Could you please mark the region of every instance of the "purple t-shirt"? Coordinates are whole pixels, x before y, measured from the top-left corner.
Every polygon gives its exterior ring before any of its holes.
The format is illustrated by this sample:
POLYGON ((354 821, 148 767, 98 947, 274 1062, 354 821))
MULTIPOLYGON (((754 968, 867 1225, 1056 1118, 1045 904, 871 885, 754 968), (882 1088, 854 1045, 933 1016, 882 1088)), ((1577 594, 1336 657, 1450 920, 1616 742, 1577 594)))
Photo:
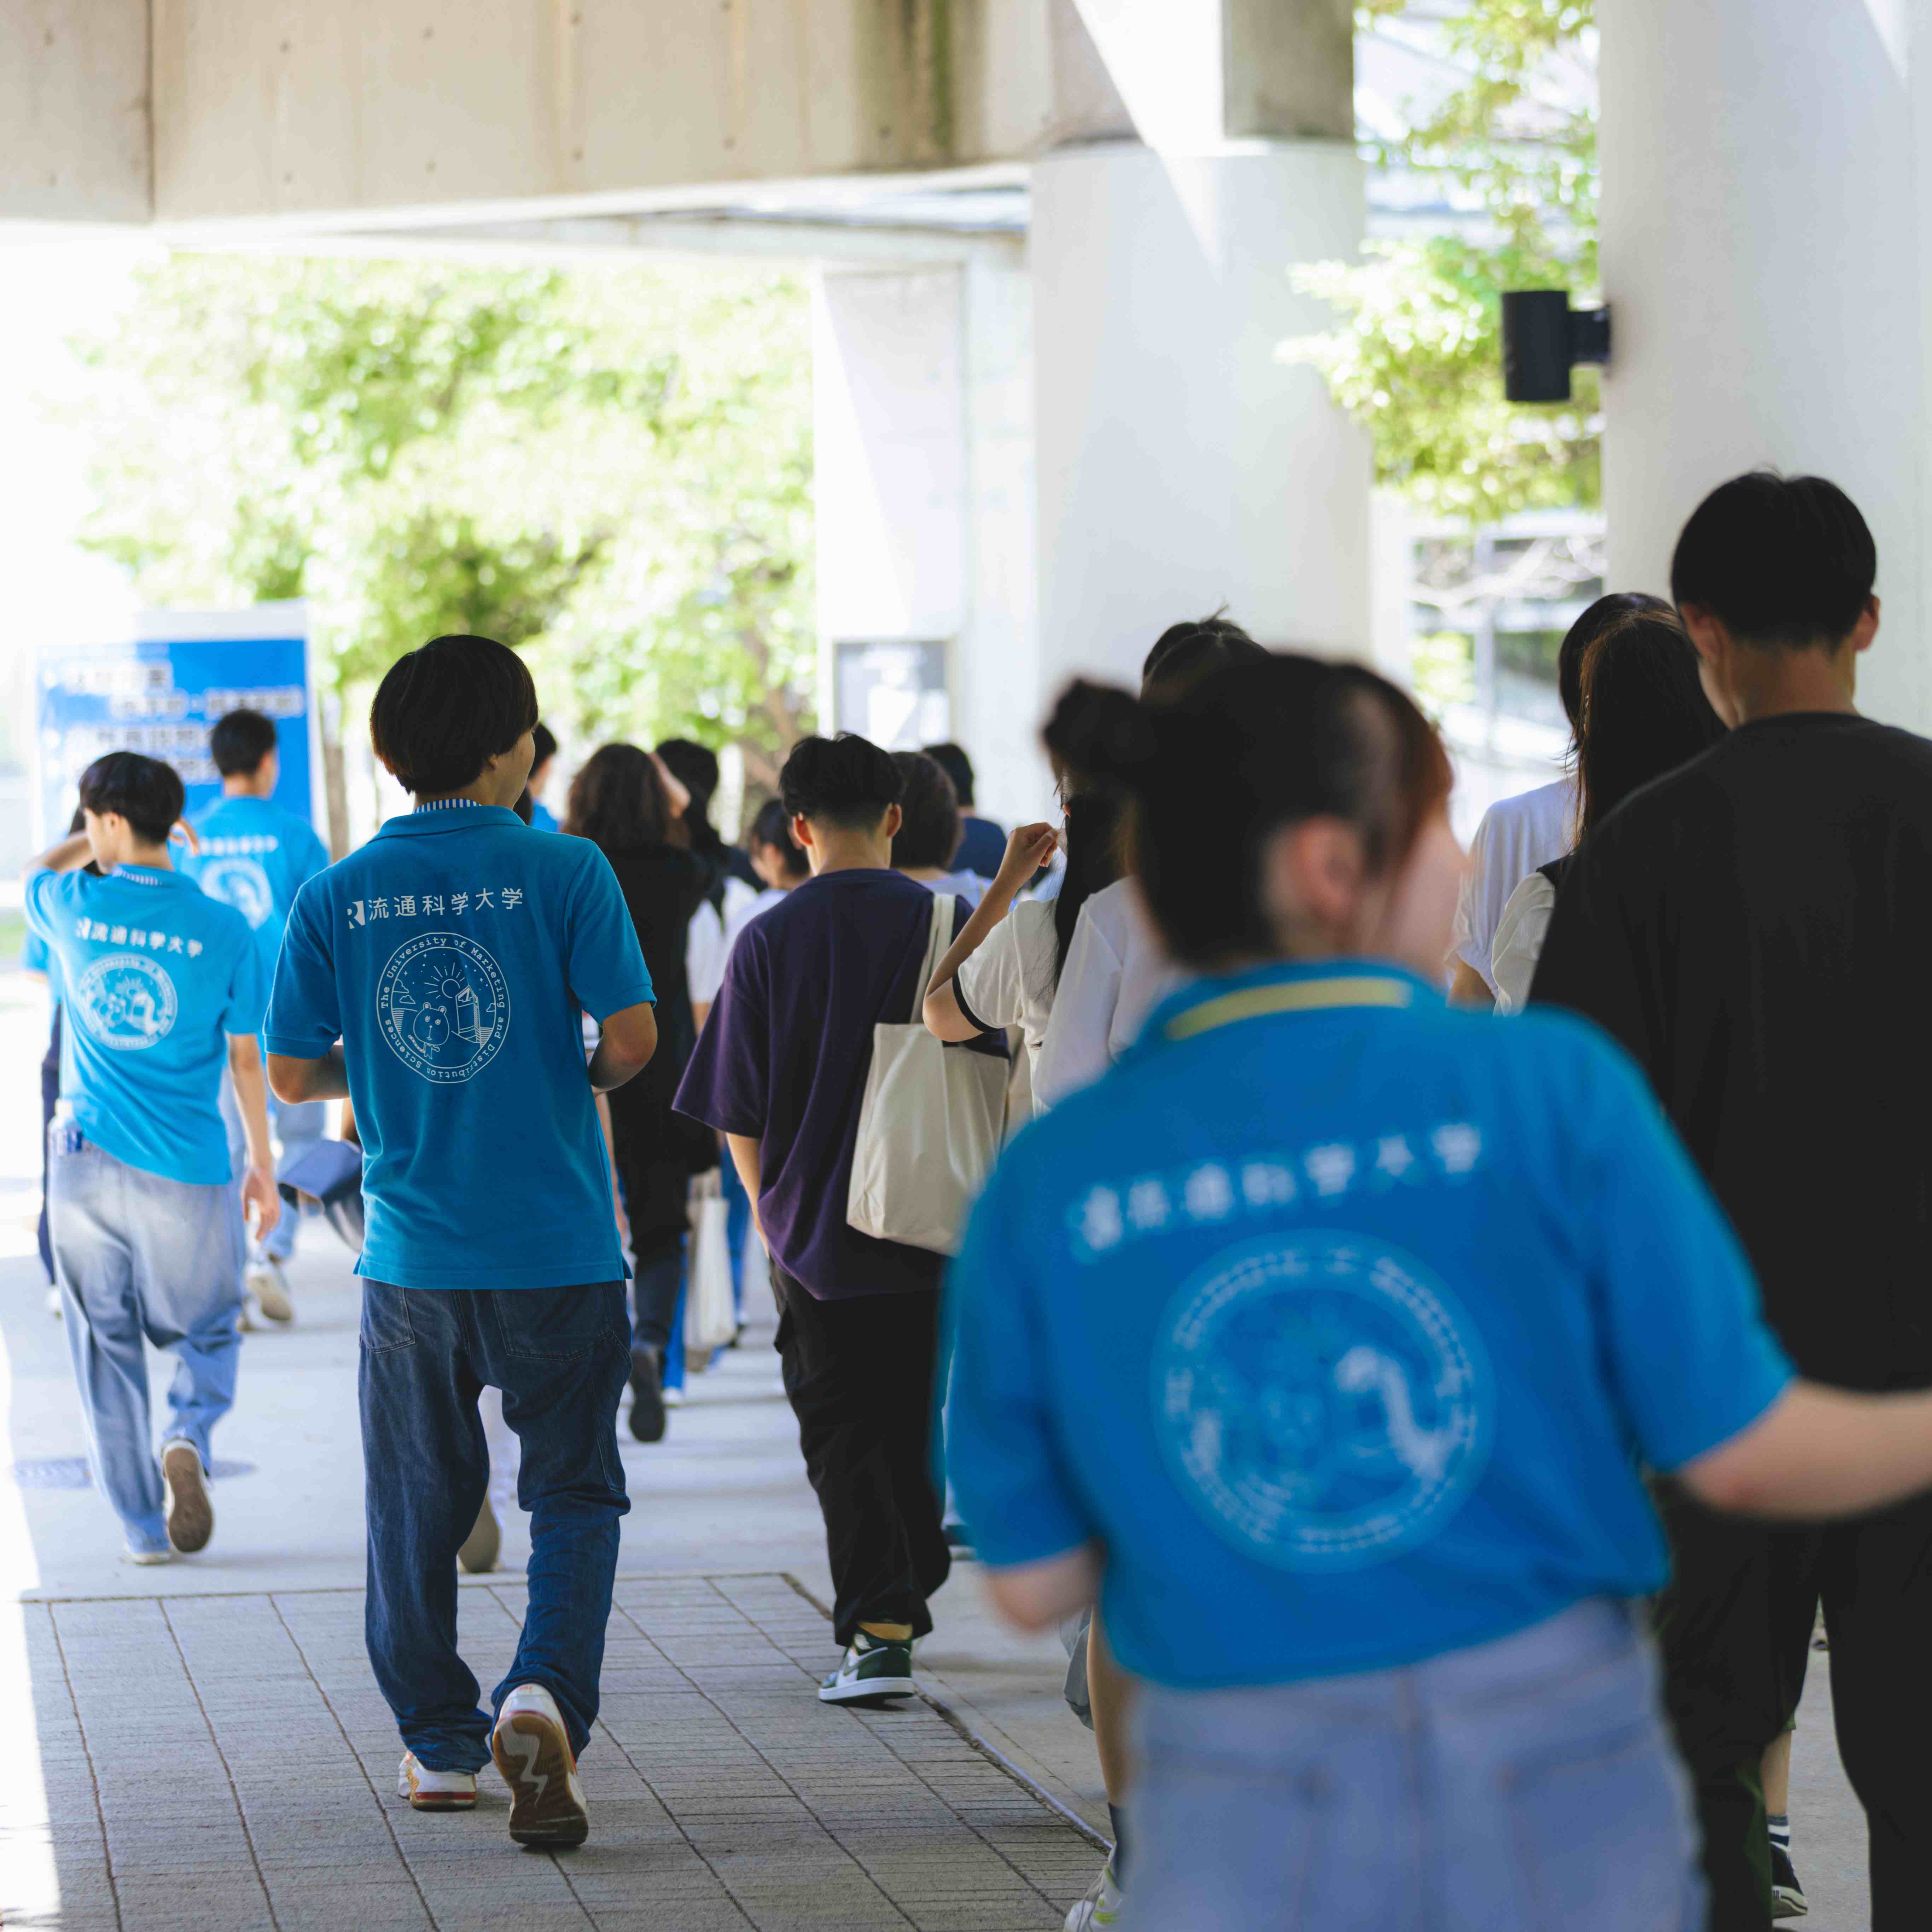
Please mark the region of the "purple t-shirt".
MULTIPOLYGON (((760 1221, 775 1262, 817 1298, 831 1300, 937 1286, 946 1258, 938 1253, 865 1235, 848 1225, 847 1208, 856 1139, 876 1023, 908 1022, 927 944, 933 896, 925 886, 893 872, 862 868, 821 874, 802 883, 746 928, 732 950, 722 989, 677 1092, 676 1108, 718 1130, 760 1142, 760 1221)), ((968 1050, 1005 1050, 995 1035, 968 1050)), ((958 902, 956 932, 968 916, 958 902)))

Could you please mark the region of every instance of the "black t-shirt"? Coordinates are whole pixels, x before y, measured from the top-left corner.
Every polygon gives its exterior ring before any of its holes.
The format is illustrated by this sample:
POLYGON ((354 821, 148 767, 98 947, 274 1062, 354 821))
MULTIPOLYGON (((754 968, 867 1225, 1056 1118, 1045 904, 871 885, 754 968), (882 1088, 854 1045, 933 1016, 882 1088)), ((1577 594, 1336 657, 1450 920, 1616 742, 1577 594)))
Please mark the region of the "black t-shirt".
POLYGON ((1738 1232, 1760 1276, 1768 1316, 1802 1372, 1821 1380, 1870 1390, 1932 1384, 1932 742, 1852 716, 1804 713, 1746 724, 1688 766, 1636 794, 1589 836, 1563 880, 1531 998, 1571 1008, 1603 1024, 1636 1058, 1738 1232))

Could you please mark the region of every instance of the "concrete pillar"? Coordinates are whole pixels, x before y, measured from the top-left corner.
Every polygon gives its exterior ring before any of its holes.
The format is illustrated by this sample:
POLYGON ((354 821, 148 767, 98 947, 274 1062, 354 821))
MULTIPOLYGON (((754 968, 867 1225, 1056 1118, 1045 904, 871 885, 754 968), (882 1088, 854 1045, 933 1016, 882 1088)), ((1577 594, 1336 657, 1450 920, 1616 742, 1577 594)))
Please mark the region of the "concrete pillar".
POLYGON ((1370 648, 1370 461, 1364 440, 1329 400, 1314 370, 1280 359, 1280 344, 1325 326, 1328 311, 1292 289, 1293 265, 1354 256, 1364 223, 1362 166, 1349 144, 1310 141, 1250 143, 1213 154, 1164 154, 1135 142, 1060 149, 1035 164, 1031 232, 1041 562, 1040 661, 1046 695, 1078 670, 1133 678, 1148 645, 1168 622, 1224 605, 1263 641, 1366 656, 1370 648))
POLYGON ((1364 233, 1364 172, 1353 145, 1352 14, 1346 0, 1077 0, 1079 16, 1133 124, 1136 137, 1061 146, 1034 164, 1031 231, 1040 541, 1040 696, 1043 702, 1076 670, 1134 676, 1148 645, 1169 622, 1223 605, 1265 641, 1366 656, 1370 649, 1369 459, 1365 441, 1331 404, 1313 370, 1280 358, 1282 343, 1326 327, 1329 312, 1293 290, 1294 265, 1354 256, 1364 233))
POLYGON ((1602 274, 1613 319, 1612 359, 1606 380, 1605 490, 1612 586, 1666 591, 1669 555, 1683 520, 1712 485, 1757 464, 1830 476, 1857 500, 1877 538, 1882 629, 1861 670, 1861 707, 1920 730, 1932 730, 1932 650, 1928 641, 1924 556, 1932 531, 1925 454, 1932 430, 1928 403, 1924 182, 1932 128, 1931 0, 1601 0, 1602 274))

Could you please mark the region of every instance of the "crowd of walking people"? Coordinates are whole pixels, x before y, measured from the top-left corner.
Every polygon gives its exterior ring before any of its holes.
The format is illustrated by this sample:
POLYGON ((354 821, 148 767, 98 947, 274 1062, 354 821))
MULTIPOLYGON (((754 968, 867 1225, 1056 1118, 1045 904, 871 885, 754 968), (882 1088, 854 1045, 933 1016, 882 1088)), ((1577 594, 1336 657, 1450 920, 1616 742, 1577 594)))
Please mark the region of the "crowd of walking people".
POLYGON ((717 760, 688 740, 598 748, 573 773, 553 830, 539 802, 556 751, 523 660, 487 638, 439 637, 391 668, 370 710, 372 744, 414 805, 335 864, 274 794, 275 726, 238 712, 210 733, 226 796, 189 824, 170 768, 119 752, 83 774, 77 827, 30 868, 26 906, 57 995, 46 1239, 98 1481, 137 1563, 200 1550, 213 1535, 210 1432, 233 1402, 242 1323, 296 1312, 282 1268, 302 1204, 355 1201, 371 1666, 401 1733, 398 1795, 423 1810, 468 1810, 494 1758, 520 1844, 576 1845, 626 1493, 616 1431, 662 1438, 682 1378, 694 1195, 769 1263, 782 1370, 827 1540, 837 1654, 818 1699, 868 1706, 912 1694, 935 1595, 969 1552, 1004 1613, 1069 1646, 1068 1701, 1094 1730, 1114 1843, 1070 1931, 1226 1932, 1264 1924, 1759 1929, 1804 1911, 1785 1795, 1793 1723, 1822 1612, 1840 1753, 1868 1821, 1873 1924, 1916 1924, 1932 1585, 1932 1149, 1917 974, 1932 924, 1932 743, 1857 714, 1856 668, 1878 632, 1877 556, 1858 508, 1830 482, 1756 472, 1723 484, 1688 519, 1664 596, 1620 590, 1577 620, 1558 668, 1574 754, 1563 779, 1490 812, 1466 860, 1450 828, 1448 754, 1410 698, 1364 668, 1263 648, 1226 614, 1174 623, 1152 639, 1137 691, 1076 682, 1045 724, 1057 808, 1007 833, 974 812, 971 764, 957 746, 893 754, 851 734, 800 741, 738 849, 712 823, 717 760), (514 1662, 486 1701, 456 1644, 457 1569, 491 1562, 507 1468, 531 1522, 528 1607, 514 1662), (143 1337, 178 1358, 155 1449, 143 1337))

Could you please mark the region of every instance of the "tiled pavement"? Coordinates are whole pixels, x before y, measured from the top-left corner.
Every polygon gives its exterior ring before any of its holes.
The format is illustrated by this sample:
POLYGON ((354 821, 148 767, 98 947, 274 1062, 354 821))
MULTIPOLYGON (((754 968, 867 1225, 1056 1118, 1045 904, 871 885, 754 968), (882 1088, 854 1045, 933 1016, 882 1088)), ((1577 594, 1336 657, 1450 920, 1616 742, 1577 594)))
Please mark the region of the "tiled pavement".
MULTIPOLYGON (((393 1796, 400 1745, 363 1654, 362 1594, 345 1590, 44 1602, 22 1606, 57 1897, 26 1900, 0 1880, 6 1927, 82 1932, 389 1932, 389 1928, 600 1928, 609 1932, 866 1932, 884 1928, 994 1932, 1054 1926, 1096 1868, 1094 1846, 922 1702, 864 1712, 820 1706, 812 1691, 830 1651, 823 1612, 784 1576, 620 1578, 609 1630, 600 1724, 582 1765, 593 1828, 588 1846, 558 1855, 520 1852, 506 1838, 507 1793, 488 1772, 475 1814, 416 1815, 393 1796)), ((508 1664, 523 1602, 521 1586, 499 1582, 460 1592, 463 1649, 486 1688, 508 1664)))

